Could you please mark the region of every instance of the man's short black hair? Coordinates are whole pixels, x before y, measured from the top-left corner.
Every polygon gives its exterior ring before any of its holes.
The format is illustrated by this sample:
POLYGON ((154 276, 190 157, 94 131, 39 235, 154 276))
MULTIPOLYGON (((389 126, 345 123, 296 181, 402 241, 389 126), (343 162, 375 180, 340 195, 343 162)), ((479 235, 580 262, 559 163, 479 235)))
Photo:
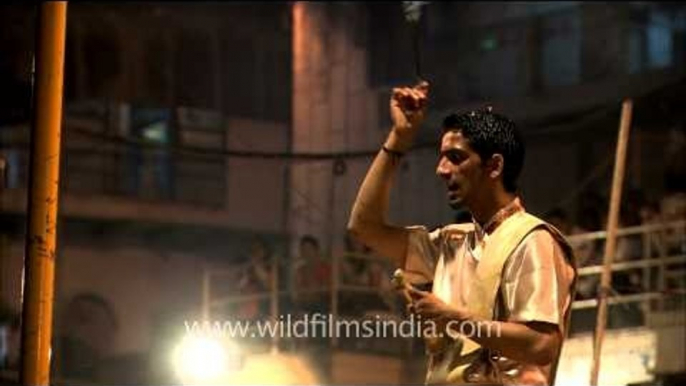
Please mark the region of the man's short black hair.
POLYGON ((488 108, 461 114, 450 114, 443 120, 442 131, 443 135, 450 131, 460 131, 467 140, 471 148, 485 161, 489 159, 495 154, 501 154, 504 160, 503 175, 503 183, 505 190, 512 193, 518 188, 516 183, 523 166, 525 151, 525 147, 522 137, 513 121, 502 115, 493 112, 488 108))

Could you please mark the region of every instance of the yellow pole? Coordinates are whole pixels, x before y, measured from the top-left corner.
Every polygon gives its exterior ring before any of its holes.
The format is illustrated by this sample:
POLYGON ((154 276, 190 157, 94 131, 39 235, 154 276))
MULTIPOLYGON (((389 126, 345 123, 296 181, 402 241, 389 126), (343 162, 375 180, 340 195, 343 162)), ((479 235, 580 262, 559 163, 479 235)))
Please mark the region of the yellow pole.
POLYGON ((605 332, 607 316, 607 300, 611 287, 611 267, 615 252, 616 246, 617 225, 618 221, 625 167, 626 155, 632 116, 632 101, 628 99, 623 102, 615 161, 609 211, 607 223, 607 237, 605 245, 603 267, 599 297, 597 319, 593 352, 593 360, 591 372, 591 386, 597 386, 598 382, 602 347, 605 332))
POLYGON ((28 209, 29 214, 25 250, 21 359, 20 377, 22 385, 49 385, 49 375, 54 286, 55 248, 56 240, 60 150, 60 136, 62 113, 63 73, 67 1, 40 3, 36 51, 36 81, 34 89, 34 101, 28 209))

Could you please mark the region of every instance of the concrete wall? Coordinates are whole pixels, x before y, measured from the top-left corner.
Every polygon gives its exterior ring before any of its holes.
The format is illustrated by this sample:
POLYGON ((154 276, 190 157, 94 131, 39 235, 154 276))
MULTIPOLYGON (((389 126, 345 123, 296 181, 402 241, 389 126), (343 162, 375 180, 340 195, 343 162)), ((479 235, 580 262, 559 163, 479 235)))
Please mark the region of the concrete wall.
MULTIPOLYGON (((293 97, 292 120, 292 152, 337 152, 378 148, 383 132, 379 128, 380 119, 377 115, 377 94, 367 84, 366 71, 367 65, 364 39, 357 39, 358 35, 364 37, 366 29, 365 8, 363 4, 339 3, 301 3, 294 4, 293 13, 293 97)), ((347 171, 344 176, 333 178, 331 161, 291 164, 289 228, 294 235, 310 233, 319 238, 323 246, 340 246, 350 204, 355 193, 353 186, 360 182, 370 159, 357 159, 352 161, 346 159, 347 171), (330 239, 327 233, 327 228, 332 231, 330 239)))
MULTIPOLYGON (((278 159, 265 159, 232 157, 227 160, 227 195, 226 199, 227 225, 237 229, 247 229, 264 232, 275 233, 285 232, 284 228, 286 200, 286 173, 288 164, 278 159)), ((246 151, 275 152, 286 152, 288 148, 288 126, 278 123, 235 118, 227 121, 227 148, 246 151)))

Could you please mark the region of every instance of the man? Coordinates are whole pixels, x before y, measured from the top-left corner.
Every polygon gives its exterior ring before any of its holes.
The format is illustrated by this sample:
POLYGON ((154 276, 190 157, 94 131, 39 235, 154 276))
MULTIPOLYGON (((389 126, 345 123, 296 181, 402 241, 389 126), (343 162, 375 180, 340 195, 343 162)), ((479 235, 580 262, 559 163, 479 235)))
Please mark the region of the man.
POLYGON ((381 255, 391 257, 397 265, 404 268, 410 283, 433 283, 431 292, 409 289, 413 302, 411 309, 424 319, 433 322, 444 334, 439 340, 426 340, 429 358, 427 384, 468 384, 472 383, 541 385, 552 384, 568 322, 576 274, 571 250, 561 234, 554 227, 526 213, 516 192, 516 182, 524 161, 524 146, 513 122, 489 110, 449 116, 444 121, 439 158, 436 172, 446 183, 448 201, 454 209, 464 205, 471 213, 473 223, 448 225, 429 232, 424 226, 396 227, 385 222, 392 180, 402 157, 409 149, 425 115, 430 85, 424 82, 414 87, 394 89, 389 103, 393 126, 382 148, 374 160, 360 188, 349 219, 348 229, 357 238, 381 255))

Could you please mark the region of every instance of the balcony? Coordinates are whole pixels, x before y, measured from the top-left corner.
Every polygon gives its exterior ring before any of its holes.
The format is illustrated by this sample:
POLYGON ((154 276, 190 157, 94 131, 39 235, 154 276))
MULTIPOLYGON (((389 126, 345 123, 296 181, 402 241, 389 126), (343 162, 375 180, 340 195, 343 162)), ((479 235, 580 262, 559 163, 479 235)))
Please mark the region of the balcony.
MULTIPOLYGON (((128 105, 107 106, 104 102, 67 106, 63 132, 61 175, 61 213, 81 217, 158 220, 168 222, 197 222, 208 225, 225 224, 227 215, 225 210, 227 163, 221 152, 226 141, 224 129, 217 115, 210 112, 179 109, 177 126, 172 127, 166 109, 140 109, 134 113, 128 105), (178 150, 171 143, 173 135, 176 142, 199 150, 192 152, 178 150), (208 154, 203 154, 202 149, 207 149, 208 154)), ((0 150, 7 162, 6 173, 6 187, 2 195, 2 209, 15 213, 24 213, 26 206, 29 160, 29 126, 14 126, 2 138, 0 150)))

